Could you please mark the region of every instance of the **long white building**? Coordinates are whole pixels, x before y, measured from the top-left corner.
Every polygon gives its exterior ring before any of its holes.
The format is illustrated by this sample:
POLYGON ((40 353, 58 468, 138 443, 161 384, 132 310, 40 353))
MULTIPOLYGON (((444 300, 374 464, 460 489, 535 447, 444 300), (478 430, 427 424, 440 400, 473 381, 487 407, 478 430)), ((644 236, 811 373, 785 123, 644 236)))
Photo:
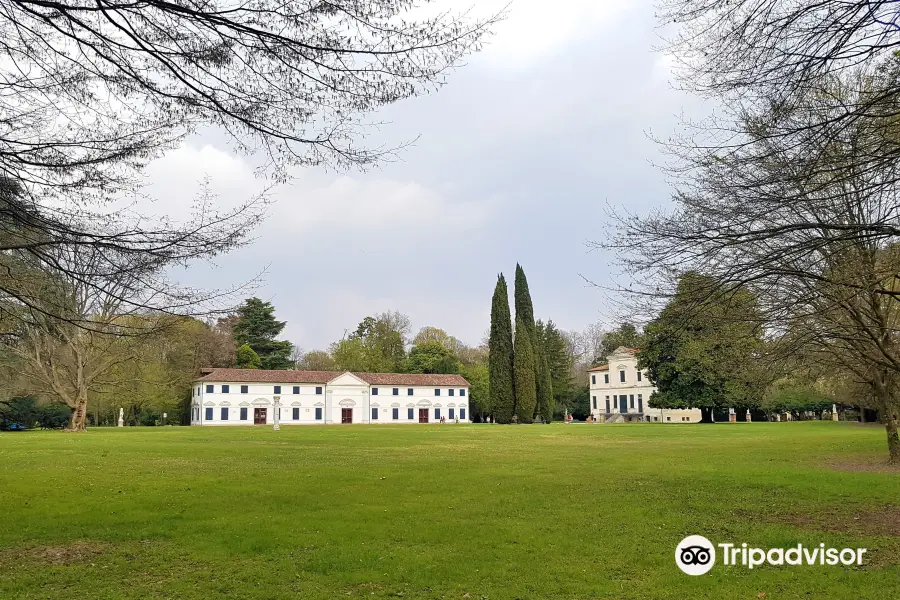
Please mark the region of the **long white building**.
POLYGON ((700 409, 665 409, 649 408, 648 403, 651 395, 655 392, 655 388, 647 378, 646 372, 637 368, 637 349, 620 347, 608 357, 608 364, 589 369, 590 407, 594 421, 603 423, 632 422, 694 423, 701 421, 702 415, 700 409))
POLYGON ((204 370, 192 387, 191 426, 229 426, 274 424, 277 409, 280 424, 435 423, 443 418, 448 422, 469 422, 469 384, 461 375, 400 374, 279 370, 281 371, 218 368, 204 370))

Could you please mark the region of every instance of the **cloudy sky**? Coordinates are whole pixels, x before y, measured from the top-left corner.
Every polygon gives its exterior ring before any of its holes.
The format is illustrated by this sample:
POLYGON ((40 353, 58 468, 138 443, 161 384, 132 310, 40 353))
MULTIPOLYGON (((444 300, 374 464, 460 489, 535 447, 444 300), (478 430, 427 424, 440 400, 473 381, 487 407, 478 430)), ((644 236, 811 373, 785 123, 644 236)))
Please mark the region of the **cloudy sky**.
MULTIPOLYGON (((275 303, 278 317, 288 322, 284 337, 305 349, 324 348, 367 315, 394 309, 410 315, 414 329, 436 325, 470 344, 478 344, 488 327, 491 296, 499 271, 511 279, 517 260, 526 269, 537 317, 553 319, 562 329, 577 329, 611 318, 609 298, 581 277, 607 283, 617 272, 612 257, 588 250, 585 242, 611 236, 607 204, 641 212, 669 201, 664 177, 651 164, 660 153, 647 134, 666 135, 675 129, 679 112, 693 100, 673 89, 667 59, 653 50, 659 43, 651 3, 614 0, 561 0, 551 9, 541 0, 515 0, 488 47, 451 75, 449 84, 438 93, 387 107, 376 118, 389 122, 382 133, 392 140, 419 139, 399 160, 368 173, 331 173, 316 168, 296 172, 294 181, 275 190, 275 203, 251 246, 190 270, 190 284, 222 288, 265 272, 255 295, 275 303)), ((225 202, 237 202, 263 187, 247 161, 213 139, 195 138, 151 166, 153 193, 167 201, 187 204, 206 175, 225 202)), ((507 0, 477 0, 478 12, 501 8, 507 0)))

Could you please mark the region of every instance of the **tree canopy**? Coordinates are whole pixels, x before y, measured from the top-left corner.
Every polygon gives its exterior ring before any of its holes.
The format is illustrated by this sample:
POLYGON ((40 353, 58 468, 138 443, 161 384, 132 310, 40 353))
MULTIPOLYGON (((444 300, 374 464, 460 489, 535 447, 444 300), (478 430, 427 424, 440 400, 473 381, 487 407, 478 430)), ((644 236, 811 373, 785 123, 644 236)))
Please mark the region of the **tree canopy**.
POLYGON ((274 313, 275 309, 271 302, 265 302, 255 297, 246 300, 237 310, 237 317, 231 329, 237 346, 247 345, 257 354, 260 362, 260 368, 280 370, 293 368, 291 357, 293 346, 290 342, 275 339, 285 327, 285 322, 276 320, 274 313))
POLYGON ((675 295, 658 317, 646 327, 644 346, 638 354, 638 368, 647 370, 648 378, 657 388, 649 400, 649 406, 657 408, 700 408, 705 422, 711 421, 713 409, 758 406, 765 383, 760 378, 758 360, 763 351, 762 326, 754 297, 746 290, 724 291, 716 280, 694 273, 689 273, 681 277, 675 295))
POLYGON ((413 373, 446 374, 457 374, 460 370, 460 361, 454 352, 437 341, 433 340, 420 343, 414 346, 410 351, 405 361, 404 372, 413 373))
POLYGON ((489 340, 489 379, 490 401, 496 422, 501 423, 511 423, 516 411, 516 397, 514 385, 514 356, 513 337, 507 285, 504 276, 499 274, 492 299, 490 336, 489 340))
POLYGON ((244 369, 260 369, 262 364, 259 356, 250 345, 245 343, 236 349, 236 367, 244 369))

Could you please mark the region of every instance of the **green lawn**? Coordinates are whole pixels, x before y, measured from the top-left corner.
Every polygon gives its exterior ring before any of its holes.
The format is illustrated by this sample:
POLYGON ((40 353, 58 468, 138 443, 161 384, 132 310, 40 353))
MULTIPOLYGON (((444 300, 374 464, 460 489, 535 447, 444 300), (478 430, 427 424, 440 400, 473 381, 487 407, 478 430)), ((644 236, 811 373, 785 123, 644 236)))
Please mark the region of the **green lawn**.
POLYGON ((833 470, 835 459, 883 461, 885 442, 881 428, 826 422, 769 424, 492 426, 480 425, 286 427, 278 433, 268 428, 155 428, 95 429, 82 436, 50 432, 0 433, 0 598, 178 599, 411 598, 729 598, 896 598, 900 591, 900 473, 833 470), (687 534, 763 547, 820 544, 869 548, 863 567, 715 567, 707 576, 687 577, 674 566, 674 547, 687 534))

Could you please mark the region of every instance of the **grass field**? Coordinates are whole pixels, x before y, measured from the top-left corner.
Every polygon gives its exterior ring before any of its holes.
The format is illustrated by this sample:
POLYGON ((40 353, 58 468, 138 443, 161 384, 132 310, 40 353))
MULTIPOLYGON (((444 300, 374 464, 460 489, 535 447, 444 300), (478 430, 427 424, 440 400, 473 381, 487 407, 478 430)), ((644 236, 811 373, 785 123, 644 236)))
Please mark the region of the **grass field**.
POLYGON ((0 598, 178 599, 417 598, 568 598, 896 598, 900 591, 900 473, 834 468, 836 461, 878 462, 886 454, 882 428, 819 422, 808 423, 664 426, 646 425, 604 426, 576 425, 526 426, 455 425, 264 428, 158 428, 95 429, 83 435, 50 432, 0 433, 0 598), (684 576, 674 564, 674 546, 688 534, 763 547, 810 545, 869 548, 863 567, 722 567, 700 577, 684 576))

